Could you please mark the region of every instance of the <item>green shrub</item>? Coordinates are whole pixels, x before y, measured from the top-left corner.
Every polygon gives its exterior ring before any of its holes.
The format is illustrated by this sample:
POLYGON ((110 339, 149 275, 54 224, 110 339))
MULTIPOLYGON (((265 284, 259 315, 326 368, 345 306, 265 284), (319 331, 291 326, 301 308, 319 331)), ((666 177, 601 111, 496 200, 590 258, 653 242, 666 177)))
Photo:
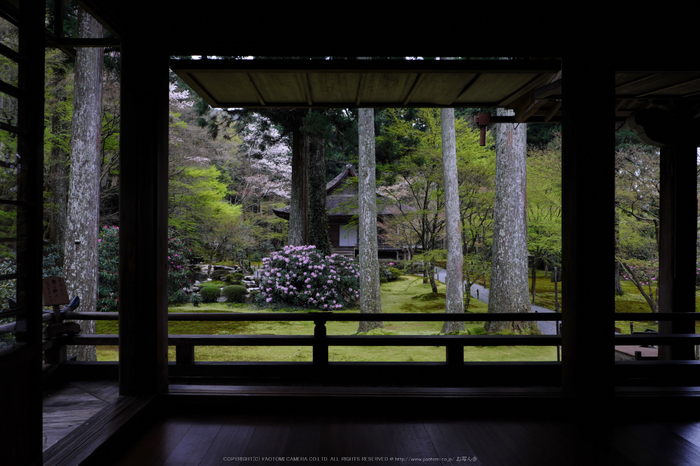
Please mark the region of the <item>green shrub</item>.
POLYGON ((263 265, 261 269, 261 292, 256 296, 256 301, 262 304, 274 302, 274 303, 317 308, 323 310, 341 309, 359 300, 359 267, 357 263, 337 254, 326 256, 317 251, 315 246, 286 246, 283 251, 272 253, 271 257, 263 259, 263 265))
POLYGON ((217 301, 221 294, 221 290, 215 286, 204 286, 200 291, 201 296, 204 303, 212 303, 217 301))
MULTIPOLYGON (((99 232, 98 247, 99 261, 98 301, 97 310, 107 312, 116 312, 118 307, 118 269, 119 247, 119 226, 103 226, 99 232)), ((169 303, 184 303, 189 299, 185 291, 193 281, 193 275, 189 269, 191 251, 186 246, 183 240, 176 236, 175 232, 171 230, 168 235, 168 265, 167 286, 169 303)))
POLYGON ((104 226, 99 230, 98 249, 98 262, 99 266, 98 275, 98 299, 97 310, 107 312, 118 312, 118 269, 119 247, 119 228, 116 226, 104 226))
POLYGON ((246 286, 236 285, 231 285, 223 288, 221 294, 226 298, 228 302, 233 302, 240 303, 244 301, 245 297, 248 293, 246 286))
POLYGON ((191 301, 194 306, 195 307, 199 307, 199 306, 202 302, 202 298, 199 294, 193 293, 191 297, 191 301))
POLYGON ((388 269, 392 274, 394 278, 392 279, 397 280, 403 275, 403 273, 400 269, 393 267, 389 267, 389 269, 388 269))
POLYGON ((234 275, 232 274, 227 274, 222 281, 226 283, 232 283, 238 280, 236 280, 234 275))
POLYGON ((210 277, 212 280, 223 281, 224 281, 224 278, 230 273, 226 270, 214 270, 211 275, 210 277))
POLYGON ((241 282, 243 279, 245 275, 242 273, 238 272, 238 273, 233 274, 233 278, 234 277, 232 281, 241 282))

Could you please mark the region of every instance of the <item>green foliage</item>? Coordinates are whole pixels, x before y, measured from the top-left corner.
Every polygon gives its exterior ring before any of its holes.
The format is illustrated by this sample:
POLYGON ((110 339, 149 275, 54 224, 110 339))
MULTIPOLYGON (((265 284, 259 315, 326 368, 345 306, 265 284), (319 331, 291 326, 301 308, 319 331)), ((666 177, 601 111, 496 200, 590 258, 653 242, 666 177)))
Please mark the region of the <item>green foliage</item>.
MULTIPOLYGON (((16 300, 16 280, 2 280, 0 283, 0 310, 6 310, 10 308, 8 299, 16 300)), ((12 260, 2 260, 0 263, 0 275, 7 275, 16 273, 16 263, 12 260)), ((8 322, 5 320, 0 318, 0 324, 8 322)))
POLYGON ((340 255, 322 256, 314 246, 309 246, 286 246, 283 251, 275 252, 269 257, 263 259, 261 287, 261 293, 255 298, 260 304, 269 303, 284 304, 326 310, 341 309, 359 300, 359 267, 356 263, 340 255))
MULTIPOLYGON (((383 225, 385 241, 396 244, 405 244, 415 250, 429 251, 437 247, 444 231, 444 211, 441 122, 439 109, 389 109, 383 117, 384 123, 382 132, 377 139, 377 145, 389 146, 400 155, 392 163, 381 167, 382 176, 379 183, 385 186, 383 193, 390 198, 399 214, 383 225)), ((493 196, 492 189, 495 155, 492 148, 479 146, 479 132, 463 119, 458 117, 455 121, 455 129, 461 216, 465 221, 464 241, 467 251, 485 243, 485 236, 492 222, 493 196)))
POLYGON ((54 244, 44 247, 43 266, 43 277, 52 276, 62 276, 63 258, 60 249, 57 245, 54 244))
POLYGON ((191 250, 188 249, 183 239, 175 235, 174 231, 170 231, 168 241, 168 291, 169 303, 183 303, 188 301, 188 296, 184 293, 185 289, 190 287, 193 281, 193 276, 189 269, 191 250))
POLYGON ((240 303, 244 302, 245 298, 248 293, 246 286, 236 285, 225 286, 221 291, 221 295, 227 298, 227 302, 240 303))
POLYGON ((118 312, 118 284, 119 272, 118 268, 119 250, 119 227, 115 226, 104 226, 100 229, 98 241, 99 262, 98 295, 97 310, 104 312, 118 312))
MULTIPOLYGON (((100 230, 98 239, 99 267, 98 297, 97 310, 105 312, 118 312, 118 286, 119 226, 103 226, 100 230)), ((184 291, 191 285, 193 277, 189 270, 189 251, 181 238, 177 237, 171 230, 168 239, 168 298, 170 304, 182 303, 187 302, 189 298, 184 291)))
POLYGON ((221 281, 226 282, 225 277, 230 274, 228 270, 218 269, 220 270, 214 270, 211 274, 210 278, 215 281, 221 281))
POLYGON ((527 162, 527 224, 528 246, 529 252, 534 256, 536 261, 542 260, 551 264, 553 259, 561 256, 561 215, 562 209, 561 156, 561 133, 554 133, 552 139, 546 147, 529 150, 527 162))
POLYGON ((207 303, 212 303, 217 301, 221 294, 221 290, 215 286, 206 285, 200 290, 200 294, 202 298, 202 302, 207 303))
POLYGON ((233 275, 233 281, 241 282, 240 281, 246 276, 242 273, 238 272, 234 274, 233 275))
POLYGON ((380 283, 386 283, 392 281, 397 280, 401 277, 403 273, 399 269, 388 266, 380 262, 380 267, 379 271, 380 277, 380 283))
POLYGON ((223 279, 222 281, 225 283, 232 283, 240 280, 236 280, 234 275, 232 274, 227 274, 223 279))

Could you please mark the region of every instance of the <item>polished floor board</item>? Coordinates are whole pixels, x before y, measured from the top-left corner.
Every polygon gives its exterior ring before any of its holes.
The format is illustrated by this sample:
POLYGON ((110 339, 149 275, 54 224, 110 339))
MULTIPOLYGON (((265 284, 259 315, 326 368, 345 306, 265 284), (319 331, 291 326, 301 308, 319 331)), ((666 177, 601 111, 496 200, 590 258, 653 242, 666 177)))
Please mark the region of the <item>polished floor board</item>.
POLYGON ((573 422, 519 419, 464 419, 451 415, 436 415, 430 418, 389 418, 379 413, 332 415, 287 415, 279 413, 274 415, 220 415, 186 414, 174 415, 156 424, 140 441, 111 464, 124 466, 141 465, 246 465, 250 466, 274 464, 398 464, 417 463, 435 465, 461 464, 500 465, 636 465, 700 465, 700 422, 619 422, 594 429, 584 428, 573 422))
POLYGON ((77 381, 66 384, 45 393, 43 400, 43 433, 44 437, 43 450, 47 450, 118 398, 118 385, 113 381, 101 381, 77 381))

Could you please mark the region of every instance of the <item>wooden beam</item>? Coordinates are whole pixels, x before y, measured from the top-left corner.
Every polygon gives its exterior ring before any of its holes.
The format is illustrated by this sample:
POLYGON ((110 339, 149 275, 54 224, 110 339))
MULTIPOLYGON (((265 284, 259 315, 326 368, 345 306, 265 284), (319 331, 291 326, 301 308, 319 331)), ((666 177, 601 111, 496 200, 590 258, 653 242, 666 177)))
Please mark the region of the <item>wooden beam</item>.
POLYGON ((288 59, 270 60, 204 60, 172 59, 170 65, 174 72, 204 70, 235 71, 243 73, 266 72, 291 73, 300 72, 325 72, 334 73, 351 72, 394 73, 399 72, 414 73, 456 73, 481 74, 490 73, 517 74, 524 73, 540 75, 548 75, 559 72, 562 63, 558 60, 292 60, 288 59))
POLYGON ((691 83, 696 83, 700 82, 700 77, 692 79, 671 85, 662 87, 639 95, 639 97, 646 97, 653 96, 661 92, 667 91, 681 87, 691 83))
POLYGON ((296 75, 298 84, 299 84, 302 95, 306 97, 306 102, 309 107, 313 106, 313 102, 312 99, 310 86, 307 73, 297 73, 296 75))
POLYGON ((518 99, 524 96, 534 88, 538 86, 546 76, 539 75, 534 77, 525 84, 515 91, 497 103, 497 107, 512 108, 513 106, 512 104, 518 99))
POLYGON ((633 86, 658 77, 658 74, 652 73, 632 80, 616 86, 615 90, 616 94, 621 94, 627 86, 628 87, 633 86))
POLYGON ((413 83, 411 87, 411 88, 406 96, 403 100, 403 106, 407 106, 410 101, 416 89, 419 84, 423 79, 425 75, 423 73, 419 73, 413 83))
POLYGON ((366 84, 367 77, 367 73, 362 73, 360 76, 360 81, 359 83, 357 92, 355 102, 356 107, 360 107, 362 102, 362 99, 364 95, 364 92, 366 84))
POLYGON ((561 109, 562 103, 561 101, 557 101, 552 107, 544 118, 544 122, 550 122, 553 118, 559 111, 561 109))
POLYGON ((168 58, 157 45, 157 38, 148 36, 125 39, 122 50, 121 84, 120 195, 119 287, 120 293, 119 306, 120 322, 119 328, 120 394, 125 395, 157 395, 167 388, 167 304, 168 170, 168 58))
POLYGON ((550 78, 548 84, 534 90, 525 98, 525 102, 528 102, 527 105, 521 104, 516 110, 516 122, 525 122, 533 115, 547 102, 549 97, 555 94, 559 94, 559 100, 561 100, 561 71, 550 78))
POLYGON ((260 92, 258 88, 254 82, 251 76, 251 73, 246 73, 245 76, 253 91, 257 98, 260 105, 264 107, 268 106, 260 92))
POLYGON ((544 99, 551 96, 556 94, 559 95, 561 94, 562 81, 561 80, 561 71, 558 74, 559 77, 555 80, 546 85, 532 91, 531 95, 533 100, 544 99))
POLYGON ((600 409, 609 404, 614 396, 613 371, 614 367, 612 326, 599 324, 610 320, 614 314, 614 291, 612 285, 597 290, 596 306, 590 306, 590 277, 596 275, 609 276, 612 284, 614 268, 614 202, 615 196, 614 143, 614 71, 604 66, 591 67, 588 58, 593 51, 587 46, 579 45, 562 62, 562 83, 563 101, 567 102, 562 107, 562 230, 564 234, 562 240, 563 289, 562 358, 562 387, 567 394, 578 400, 581 418, 593 421, 596 416, 606 416, 600 409), (591 102, 600 102, 595 107, 591 102))
POLYGON ((75 48, 79 47, 96 48, 105 48, 109 47, 116 48, 120 47, 121 41, 115 38, 68 38, 58 37, 51 33, 46 32, 46 37, 47 45, 51 47, 64 48, 75 48))
MULTIPOLYGON (((697 137, 694 131, 691 109, 684 105, 677 105, 673 125, 672 143, 661 148, 660 195, 659 282, 659 313, 691 312, 695 310, 695 300, 697 220, 697 137)), ((659 347, 659 358, 668 360, 695 359, 695 352, 692 344, 678 344, 659 347)), ((695 333, 695 322, 661 322, 659 328, 661 333, 695 333)))
POLYGON ((451 105, 455 101, 462 97, 474 84, 479 78, 480 78, 481 74, 477 73, 463 88, 459 94, 453 99, 452 100, 451 105))

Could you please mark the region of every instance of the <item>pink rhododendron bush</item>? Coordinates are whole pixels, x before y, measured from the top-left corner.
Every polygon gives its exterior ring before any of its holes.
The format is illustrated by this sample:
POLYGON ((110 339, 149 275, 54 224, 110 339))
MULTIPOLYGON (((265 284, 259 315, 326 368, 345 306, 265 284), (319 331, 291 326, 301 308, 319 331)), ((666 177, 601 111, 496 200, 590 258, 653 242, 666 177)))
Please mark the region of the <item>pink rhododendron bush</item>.
POLYGON ((360 274, 358 264, 341 255, 323 256, 313 245, 306 246, 289 246, 263 259, 263 264, 260 270, 261 290, 257 297, 259 304, 283 304, 327 310, 339 310, 359 300, 359 280, 360 274))

